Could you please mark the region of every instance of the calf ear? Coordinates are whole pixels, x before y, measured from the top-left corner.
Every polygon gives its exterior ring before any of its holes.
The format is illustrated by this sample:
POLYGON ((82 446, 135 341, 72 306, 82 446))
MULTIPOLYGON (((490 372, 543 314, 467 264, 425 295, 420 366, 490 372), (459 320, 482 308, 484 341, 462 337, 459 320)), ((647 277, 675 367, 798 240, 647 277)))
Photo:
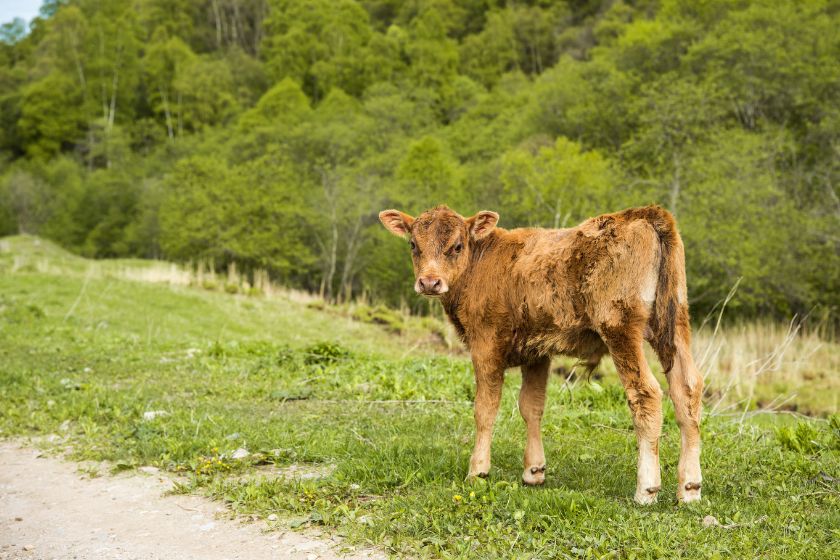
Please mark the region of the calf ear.
POLYGON ((472 237, 477 240, 481 239, 489 235, 496 226, 499 218, 497 213, 490 211, 482 211, 467 220, 467 224, 472 237))
POLYGON ((387 210, 380 213, 379 217, 385 227, 394 234, 401 237, 405 237, 410 234, 412 224, 416 220, 412 217, 396 210, 387 210))

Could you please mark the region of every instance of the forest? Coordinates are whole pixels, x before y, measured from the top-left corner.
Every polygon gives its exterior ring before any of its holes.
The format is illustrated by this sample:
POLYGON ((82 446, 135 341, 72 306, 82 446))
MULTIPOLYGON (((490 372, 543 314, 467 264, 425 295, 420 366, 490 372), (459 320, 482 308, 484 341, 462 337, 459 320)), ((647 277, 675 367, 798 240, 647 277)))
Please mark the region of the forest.
POLYGON ((5 22, 0 34, 0 236, 23 233, 46 237, 78 254, 94 258, 134 257, 268 272, 275 281, 338 301, 364 294, 389 305, 428 309, 413 293, 409 247, 379 225, 378 212, 393 207, 414 215, 444 202, 464 216, 486 209, 500 213, 500 227, 570 227, 589 217, 635 205, 659 204, 676 215, 685 244, 692 315, 703 317, 742 279, 728 309, 731 316, 789 318, 794 314, 835 313, 840 296, 840 1, 740 0, 47 0, 35 20, 5 22))

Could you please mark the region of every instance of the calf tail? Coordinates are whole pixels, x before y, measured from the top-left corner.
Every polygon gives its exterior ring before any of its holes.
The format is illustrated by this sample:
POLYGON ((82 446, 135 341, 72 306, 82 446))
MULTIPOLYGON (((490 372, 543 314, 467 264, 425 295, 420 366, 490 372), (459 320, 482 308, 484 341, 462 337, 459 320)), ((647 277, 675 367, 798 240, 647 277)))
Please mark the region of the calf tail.
POLYGON ((686 288, 684 248, 672 216, 664 210, 657 209, 656 218, 650 222, 658 233, 661 247, 661 259, 652 320, 653 339, 651 343, 662 365, 668 381, 670 397, 674 407, 675 418, 680 428, 681 451, 677 471, 678 486, 676 496, 679 501, 688 502, 700 500, 702 476, 699 460, 700 454, 700 428, 704 380, 693 361, 690 350, 690 330, 686 288))
POLYGON ((650 207, 649 221, 659 235, 661 256, 653 315, 651 319, 653 335, 651 343, 662 365, 666 376, 671 370, 678 352, 682 349, 687 349, 690 342, 690 330, 686 282, 684 248, 673 216, 668 212, 658 207, 650 207))

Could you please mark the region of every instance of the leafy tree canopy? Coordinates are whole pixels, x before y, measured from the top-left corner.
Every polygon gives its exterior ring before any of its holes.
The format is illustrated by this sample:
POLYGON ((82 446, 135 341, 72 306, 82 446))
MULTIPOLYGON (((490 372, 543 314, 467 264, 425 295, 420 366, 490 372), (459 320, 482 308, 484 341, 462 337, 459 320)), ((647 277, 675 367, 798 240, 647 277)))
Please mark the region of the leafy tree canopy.
POLYGON ((377 213, 391 206, 415 213, 444 202, 466 215, 488 208, 500 213, 502 227, 568 227, 593 215, 656 201, 677 215, 686 246, 690 298, 695 316, 703 316, 742 277, 732 308, 744 315, 789 316, 840 302, 840 55, 840 11, 834 1, 754 0, 618 0, 491 0, 47 0, 35 20, 0 24, 0 233, 37 232, 85 255, 159 257, 237 266, 247 274, 261 268, 286 282, 338 300, 365 291, 388 303, 424 308, 412 295, 407 250, 378 226, 377 213))

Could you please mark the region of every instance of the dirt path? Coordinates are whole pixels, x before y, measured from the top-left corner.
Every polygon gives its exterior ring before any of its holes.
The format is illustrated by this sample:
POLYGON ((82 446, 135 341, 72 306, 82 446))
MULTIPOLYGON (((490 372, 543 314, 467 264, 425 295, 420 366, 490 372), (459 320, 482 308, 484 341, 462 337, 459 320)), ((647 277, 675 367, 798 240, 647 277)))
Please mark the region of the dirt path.
POLYGON ((173 484, 168 478, 141 473, 112 476, 106 474, 91 480, 77 472, 78 465, 44 457, 34 447, 22 447, 16 442, 0 442, 0 558, 67 559, 184 559, 255 559, 325 560, 386 558, 381 551, 369 549, 341 555, 339 542, 312 531, 288 532, 283 529, 263 533, 268 527, 264 520, 247 523, 217 517, 227 510, 218 503, 197 496, 162 496, 173 484))

